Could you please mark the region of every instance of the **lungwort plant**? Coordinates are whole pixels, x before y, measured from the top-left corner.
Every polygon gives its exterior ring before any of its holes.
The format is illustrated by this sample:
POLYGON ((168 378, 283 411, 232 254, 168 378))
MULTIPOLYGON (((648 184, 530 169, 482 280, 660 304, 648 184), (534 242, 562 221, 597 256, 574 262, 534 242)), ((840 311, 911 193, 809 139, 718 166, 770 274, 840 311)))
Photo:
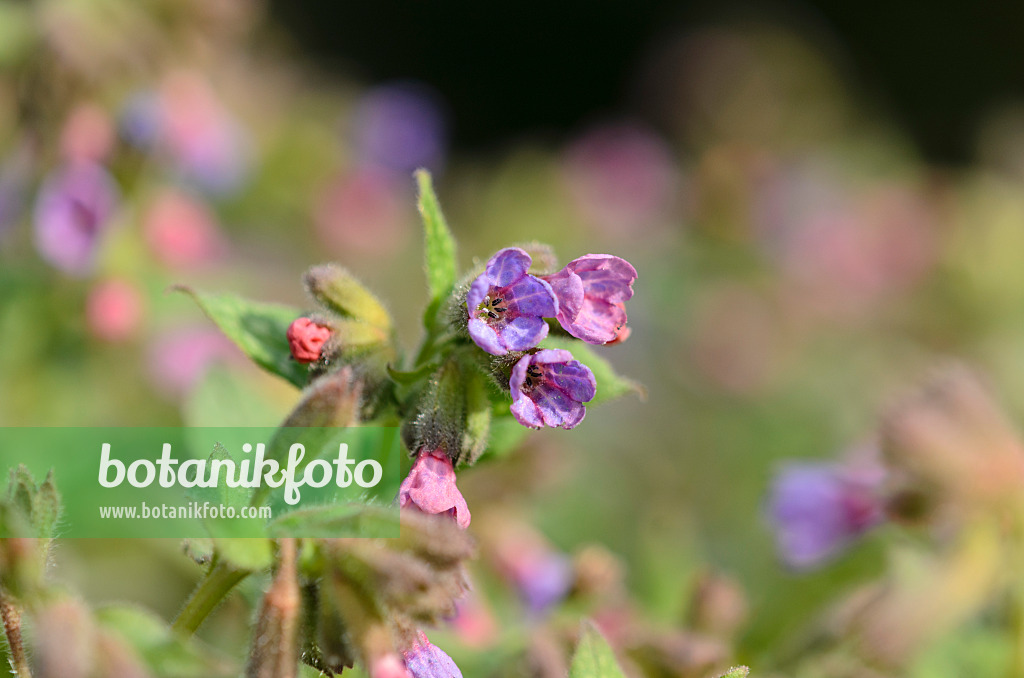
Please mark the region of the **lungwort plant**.
MULTIPOLYGON (((54 592, 18 567, 39 562, 47 542, 9 543, 2 556, 15 562, 3 584, 14 670, 19 675, 58 675, 56 667, 78 664, 76 675, 222 675, 236 673, 241 665, 202 649, 191 636, 224 598, 243 578, 269 572, 270 579, 255 616, 245 674, 253 678, 297 676, 303 663, 330 677, 357 665, 374 678, 437 678, 462 675, 456 664, 422 632, 449 619, 468 588, 463 564, 475 554, 476 542, 469 534, 471 511, 456 484, 456 471, 512 450, 528 429, 578 427, 592 406, 638 388, 617 374, 593 346, 623 341, 629 334, 625 307, 638 274, 625 259, 590 253, 557 268, 550 248, 539 244, 505 248, 460 275, 453 241, 425 171, 416 173, 425 235, 425 266, 430 300, 423 314, 424 337, 414 354, 396 344, 392 319, 385 305, 343 268, 332 264, 312 267, 303 280, 315 308, 304 310, 182 288, 252 361, 303 390, 281 430, 340 427, 399 428, 411 466, 395 497, 402 518, 399 538, 382 538, 374 526, 388 522, 387 507, 371 501, 297 509, 268 521, 262 539, 190 539, 186 550, 205 570, 204 577, 171 626, 135 609, 90 610, 75 599, 54 592), (17 610, 30 614, 36 631, 24 652, 17 610), (56 632, 89 635, 58 642, 43 636, 49 619, 56 632), (70 650, 103 642, 108 650, 68 658, 70 650), (297 538, 312 526, 321 538, 297 538)), ((571 676, 600 678, 623 675, 609 646, 595 629, 584 631, 571 676)), ((253 506, 268 501, 259 487, 243 499, 253 506)), ((307 460, 319 455, 307 445, 307 460)))

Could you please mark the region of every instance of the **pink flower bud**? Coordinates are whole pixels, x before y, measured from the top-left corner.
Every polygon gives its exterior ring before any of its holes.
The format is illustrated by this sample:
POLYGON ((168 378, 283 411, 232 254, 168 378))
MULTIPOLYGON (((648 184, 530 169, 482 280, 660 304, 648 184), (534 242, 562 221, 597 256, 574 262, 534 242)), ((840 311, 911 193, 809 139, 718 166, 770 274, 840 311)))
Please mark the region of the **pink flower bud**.
POLYGON ((287 336, 292 355, 298 362, 309 363, 319 360, 323 345, 331 337, 331 329, 315 323, 308 318, 303 317, 295 320, 288 329, 287 336))
POLYGON ((460 528, 468 528, 471 517, 466 501, 456 486, 456 477, 452 462, 442 450, 429 451, 421 450, 409 474, 399 487, 399 506, 405 508, 411 505, 425 513, 432 514, 446 513, 455 519, 460 528))

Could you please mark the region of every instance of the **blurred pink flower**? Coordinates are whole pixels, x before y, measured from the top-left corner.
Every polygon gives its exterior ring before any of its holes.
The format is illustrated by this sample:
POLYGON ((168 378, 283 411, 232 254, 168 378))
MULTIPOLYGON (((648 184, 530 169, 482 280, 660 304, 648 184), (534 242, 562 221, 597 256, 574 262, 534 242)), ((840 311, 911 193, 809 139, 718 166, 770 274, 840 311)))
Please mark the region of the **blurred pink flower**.
POLYGON ((461 641, 467 646, 476 648, 489 646, 495 641, 498 635, 497 623, 488 606, 474 590, 470 589, 463 597, 456 601, 456 614, 448 621, 461 641))
POLYGON ((679 192, 679 173, 671 152, 663 140, 644 128, 627 124, 610 124, 588 130, 567 148, 564 155, 563 172, 569 193, 577 209, 586 221, 610 233, 627 236, 643 232, 665 220, 670 214, 679 192))
POLYGON ((237 350, 232 343, 217 330, 204 327, 187 327, 168 332, 160 336, 150 347, 148 353, 148 372, 155 385, 166 394, 177 397, 187 394, 199 381, 212 363, 237 356, 237 350))
POLYGON ((220 194, 232 192, 240 187, 248 173, 249 157, 248 139, 238 124, 222 105, 208 81, 198 73, 179 71, 166 78, 156 92, 139 92, 127 102, 122 118, 122 130, 128 141, 142 147, 166 155, 184 179, 209 192, 220 194))
POLYGON ((368 254, 383 255, 394 251, 408 235, 411 214, 408 207, 409 191, 407 185, 392 173, 384 170, 365 167, 336 177, 327 185, 314 204, 313 217, 319 238, 334 252, 349 252, 353 250, 368 254))
POLYGON ((86 319, 89 330, 97 337, 105 341, 118 342, 128 339, 136 334, 142 321, 143 311, 143 299, 137 287, 128 280, 112 279, 97 284, 90 292, 86 304, 86 319))
POLYGON ((114 138, 114 126, 107 112, 98 105, 89 103, 76 106, 66 120, 61 134, 61 151, 67 161, 99 162, 105 159, 112 150, 114 138))
POLYGON ((143 216, 143 226, 146 242, 156 257, 167 266, 174 268, 189 268, 209 263, 219 258, 226 249, 224 237, 218 229, 215 216, 204 203, 186 194, 173 189, 165 189, 153 199, 143 216))

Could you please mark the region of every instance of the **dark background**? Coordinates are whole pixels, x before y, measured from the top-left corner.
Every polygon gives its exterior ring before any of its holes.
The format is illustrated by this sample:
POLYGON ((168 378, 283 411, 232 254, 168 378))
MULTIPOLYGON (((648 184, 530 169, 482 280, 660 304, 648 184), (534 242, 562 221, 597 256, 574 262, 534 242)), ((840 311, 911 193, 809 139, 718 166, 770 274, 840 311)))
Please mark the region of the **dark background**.
POLYGON ((271 0, 272 11, 290 31, 296 45, 324 67, 354 72, 369 82, 411 77, 429 82, 445 96, 453 113, 454 142, 458 148, 474 150, 503 145, 525 134, 560 134, 602 113, 628 113, 634 101, 632 83, 639 67, 659 42, 686 30, 721 21, 764 20, 793 28, 835 54, 850 80, 862 88, 913 138, 928 161, 957 164, 969 161, 978 118, 993 106, 1020 98, 1024 87, 1024 2, 907 2, 883 0, 747 3, 700 3, 635 0, 628 2, 556 2, 532 0, 492 4, 468 1, 382 0, 342 3, 325 0, 271 0))

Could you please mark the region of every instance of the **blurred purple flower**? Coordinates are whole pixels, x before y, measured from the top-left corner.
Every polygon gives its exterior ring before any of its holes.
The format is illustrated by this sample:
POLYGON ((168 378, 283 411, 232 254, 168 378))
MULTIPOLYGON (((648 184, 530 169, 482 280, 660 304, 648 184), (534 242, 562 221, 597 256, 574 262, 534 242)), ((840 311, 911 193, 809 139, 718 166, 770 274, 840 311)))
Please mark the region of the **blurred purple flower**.
POLYGON ((420 632, 417 640, 410 649, 403 653, 407 669, 414 678, 462 678, 462 673, 452 659, 441 649, 429 642, 425 634, 420 632))
POLYGON ((656 223, 667 215, 677 194, 678 172, 671 153, 664 141, 644 128, 628 124, 608 124, 588 130, 565 151, 564 173, 570 194, 578 209, 588 221, 609 232, 624 234, 636 233, 656 223))
POLYGON ((446 514, 453 518, 459 526, 464 529, 470 525, 471 517, 467 503, 456 485, 456 475, 451 461, 443 451, 437 450, 432 451, 421 450, 413 464, 409 474, 402 482, 399 491, 399 504, 401 508, 412 507, 429 514, 446 514))
POLYGON ((568 350, 547 349, 523 357, 516 364, 511 372, 510 387, 513 400, 511 411, 520 424, 533 428, 545 426, 572 429, 582 421, 587 411, 583 403, 593 400, 596 393, 596 381, 590 369, 574 359, 568 350))
POLYGON ((863 533, 883 520, 884 514, 882 501, 878 491, 883 477, 882 471, 874 467, 862 469, 834 464, 805 464, 788 465, 775 478, 770 494, 768 512, 776 533, 777 546, 783 560, 795 569, 810 569, 820 565, 837 554, 863 533))
POLYGON ((469 314, 468 331, 474 342, 492 355, 504 355, 511 351, 523 351, 534 347, 547 336, 549 327, 543 318, 555 316, 559 311, 558 301, 549 283, 527 273, 532 261, 530 255, 520 248, 505 248, 496 253, 488 262, 484 273, 474 280, 467 295, 467 307, 469 314))
POLYGON ((237 350, 231 342, 218 331, 204 327, 179 329, 162 335, 148 350, 148 369, 151 379, 160 390, 171 396, 180 397, 190 392, 203 376, 210 365, 215 361, 237 356, 237 350))
POLYGON ((512 574, 516 585, 525 604, 532 615, 539 616, 555 605, 562 601, 571 589, 574 581, 574 574, 571 560, 564 555, 555 551, 545 551, 524 554, 512 574))
POLYGON ((115 212, 118 200, 116 185, 105 169, 93 163, 71 163, 53 172, 44 182, 37 197, 34 213, 36 247, 44 259, 59 269, 74 275, 85 275, 92 269, 102 236, 115 212))
POLYGON ((209 192, 223 194, 237 190, 244 181, 249 165, 248 140, 240 127, 219 102, 209 83, 197 74, 181 71, 167 78, 157 91, 137 93, 128 100, 121 117, 122 133, 127 141, 145 149, 165 154, 184 179, 209 192))
POLYGON ((558 299, 559 305, 557 318, 562 327, 570 334, 590 344, 604 344, 620 338, 627 319, 623 303, 631 298, 633 293, 632 286, 637 277, 636 269, 625 260, 615 256, 603 254, 588 254, 571 262, 560 271, 544 278, 551 286, 558 299))
POLYGON ((422 84, 407 82, 384 85, 371 89, 357 105, 352 122, 352 131, 357 152, 364 163, 406 174, 422 166, 438 172, 443 167, 446 143, 446 124, 439 98, 431 89, 422 84))

